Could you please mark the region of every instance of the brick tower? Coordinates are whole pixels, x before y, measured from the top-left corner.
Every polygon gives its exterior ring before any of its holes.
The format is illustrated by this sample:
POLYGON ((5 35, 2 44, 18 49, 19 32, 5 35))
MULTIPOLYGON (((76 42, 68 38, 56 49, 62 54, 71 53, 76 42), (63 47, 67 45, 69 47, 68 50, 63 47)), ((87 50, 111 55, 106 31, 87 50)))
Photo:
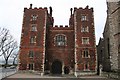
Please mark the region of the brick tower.
POLYGON ((84 75, 85 72, 92 74, 94 74, 96 69, 96 49, 95 44, 96 46, 95 41, 95 34, 94 23, 93 8, 88 9, 90 8, 87 5, 86 8, 82 9, 84 8, 78 8, 80 9, 74 8, 74 15, 73 13, 74 19, 74 30, 75 38, 74 36, 75 42, 75 47, 74 51, 75 59, 75 70, 76 74, 83 75, 84 75))
POLYGON ((93 9, 88 7, 88 5, 85 9, 81 8, 77 9, 78 8, 74 8, 74 12, 72 8, 70 9, 71 13, 69 21, 69 27, 67 24, 66 26, 60 25, 61 26, 55 25, 54 27, 54 19, 52 16, 52 7, 50 7, 50 9, 49 14, 47 8, 32 8, 32 4, 31 4, 29 9, 25 8, 24 7, 24 12, 23 21, 21 38, 20 51, 19 60, 20 58, 19 65, 19 70, 32 71, 36 71, 42 73, 62 74, 71 74, 75 73, 75 75, 81 75, 85 73, 89 73, 89 74, 94 72, 95 74, 96 66, 96 56, 95 41, 95 37, 94 22, 93 9))
POLYGON ((37 71, 44 72, 44 68, 45 52, 45 45, 46 33, 47 17, 47 8, 34 8, 33 10, 32 5, 33 4, 31 4, 29 9, 25 8, 24 7, 23 23, 21 38, 20 51, 19 60, 20 58, 19 66, 19 70, 33 70, 37 71))

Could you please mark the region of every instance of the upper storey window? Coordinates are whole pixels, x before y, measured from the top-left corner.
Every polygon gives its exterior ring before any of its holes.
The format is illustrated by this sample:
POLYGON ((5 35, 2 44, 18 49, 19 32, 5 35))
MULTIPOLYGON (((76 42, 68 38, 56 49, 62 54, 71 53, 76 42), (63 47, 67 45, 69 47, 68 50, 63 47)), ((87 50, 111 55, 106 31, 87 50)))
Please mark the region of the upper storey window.
POLYGON ((57 35, 55 38, 55 44, 58 46, 65 46, 66 44, 66 36, 64 35, 57 35))
POLYGON ((88 58, 90 57, 89 52, 89 51, 90 50, 87 49, 83 50, 83 56, 81 57, 88 58))
POLYGON ((81 32, 89 32, 89 30, 88 26, 82 26, 81 28, 81 32))
POLYGON ((32 36, 30 39, 30 43, 36 43, 36 36, 32 36))
POLYGON ((31 27, 31 31, 37 31, 37 25, 36 24, 32 24, 31 27))
POLYGON ((82 37, 82 44, 89 44, 89 37, 82 37))
POLYGON ((32 16, 32 21, 38 20, 37 19, 38 15, 32 15, 31 18, 32 16))
POLYGON ((87 21, 87 16, 85 15, 81 15, 81 21, 87 21))
POLYGON ((34 52, 33 51, 29 51, 29 57, 32 58, 34 57, 34 52))

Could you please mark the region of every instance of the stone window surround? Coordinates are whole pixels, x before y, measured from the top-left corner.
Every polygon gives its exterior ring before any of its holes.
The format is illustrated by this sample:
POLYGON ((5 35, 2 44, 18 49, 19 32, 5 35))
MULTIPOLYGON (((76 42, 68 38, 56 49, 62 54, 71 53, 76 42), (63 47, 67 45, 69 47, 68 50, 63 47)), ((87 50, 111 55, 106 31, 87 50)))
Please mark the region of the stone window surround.
POLYGON ((37 20, 38 16, 39 15, 33 14, 31 16, 31 21, 33 21, 37 20))
POLYGON ((88 63, 84 63, 84 71, 89 71, 90 70, 89 67, 90 66, 89 63, 88 61, 88 63))
POLYGON ((34 56, 34 51, 30 50, 32 51, 29 51, 29 58, 33 58, 34 56))
POLYGON ((30 38, 30 42, 31 44, 36 43, 36 36, 31 36, 30 38))
POLYGON ((54 38, 54 43, 55 45, 53 46, 58 46, 56 42, 56 37, 60 35, 64 36, 65 38, 65 40, 64 45, 59 45, 62 46, 67 46, 67 38, 65 34, 56 34, 54 38))
POLYGON ((26 64, 28 65, 28 69, 31 70, 34 70, 34 63, 28 63, 30 64, 26 64), (30 65, 32 65, 31 67, 30 69, 30 65), (32 68, 33 69, 31 69, 31 68, 32 68))
POLYGON ((89 27, 87 26, 82 26, 81 28, 81 32, 89 32, 89 27))
POLYGON ((89 37, 82 37, 82 44, 89 44, 89 37))
POLYGON ((88 21, 88 17, 87 14, 81 14, 81 21, 88 21))
POLYGON ((37 31, 37 24, 31 24, 30 32, 31 31, 37 31))
POLYGON ((89 50, 88 49, 84 49, 83 51, 82 49, 82 58, 90 58, 90 54, 89 50), (88 51, 87 53, 84 52, 88 51))

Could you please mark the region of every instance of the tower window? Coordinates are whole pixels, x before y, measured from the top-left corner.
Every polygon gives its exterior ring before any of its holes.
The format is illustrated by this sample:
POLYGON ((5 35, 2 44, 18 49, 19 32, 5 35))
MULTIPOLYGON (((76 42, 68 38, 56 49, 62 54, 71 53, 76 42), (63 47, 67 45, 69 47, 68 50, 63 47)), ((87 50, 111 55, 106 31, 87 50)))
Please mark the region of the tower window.
POLYGON ((31 31, 37 31, 37 25, 36 24, 32 24, 31 27, 31 31))
POLYGON ((58 46, 65 46, 66 42, 66 37, 63 35, 57 35, 55 38, 55 44, 58 46))
POLYGON ((82 40, 82 44, 89 44, 89 37, 83 37, 82 40))
POLYGON ((33 51, 29 51, 29 57, 32 58, 34 57, 34 52, 33 51))
POLYGON ((38 20, 37 19, 38 15, 32 15, 32 21, 38 20))
POLYGON ((30 43, 36 43, 36 36, 32 36, 30 39, 30 43))
POLYGON ((88 58, 89 56, 89 50, 87 49, 83 51, 83 56, 84 58, 88 58))
POLYGON ((87 20, 87 16, 85 15, 81 15, 81 21, 86 21, 87 20))
POLYGON ((87 63, 84 64, 84 69, 85 71, 89 70, 89 64, 87 63))
POLYGON ((81 32, 89 32, 89 27, 87 26, 82 26, 81 28, 81 32))
POLYGON ((33 70, 33 65, 35 64, 31 63, 29 65, 29 70, 33 70))

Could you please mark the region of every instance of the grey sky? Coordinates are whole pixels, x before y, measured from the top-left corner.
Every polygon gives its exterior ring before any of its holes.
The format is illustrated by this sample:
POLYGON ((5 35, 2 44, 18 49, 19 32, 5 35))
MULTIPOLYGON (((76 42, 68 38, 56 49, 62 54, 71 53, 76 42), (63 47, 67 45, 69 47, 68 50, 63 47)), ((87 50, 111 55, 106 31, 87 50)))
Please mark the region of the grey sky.
POLYGON ((54 25, 68 25, 70 14, 70 8, 79 7, 77 8, 82 7, 83 7, 83 8, 88 5, 90 6, 88 7, 93 7, 94 9, 94 15, 96 38, 97 43, 96 41, 97 44, 100 36, 101 38, 103 31, 106 19, 106 0, 0 0, 0 27, 4 27, 10 30, 11 33, 18 42, 19 44, 20 40, 21 32, 23 17, 23 13, 24 7, 25 7, 29 8, 29 4, 33 3, 33 7, 47 7, 52 6, 53 10, 53 14, 54 20, 55 21, 54 25))

